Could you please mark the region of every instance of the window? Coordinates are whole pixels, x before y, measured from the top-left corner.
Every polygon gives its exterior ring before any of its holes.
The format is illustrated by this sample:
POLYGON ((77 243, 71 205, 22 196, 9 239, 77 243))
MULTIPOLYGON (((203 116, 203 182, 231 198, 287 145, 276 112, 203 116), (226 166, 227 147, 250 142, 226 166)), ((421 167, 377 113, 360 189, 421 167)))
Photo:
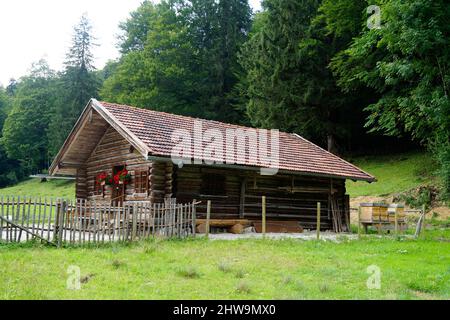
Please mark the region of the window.
POLYGON ((220 174, 216 174, 208 173, 209 174, 204 174, 202 178, 202 189, 201 193, 204 195, 223 196, 227 195, 226 194, 225 185, 225 176, 220 174))
POLYGON ((146 170, 136 170, 135 173, 135 182, 134 180, 135 188, 135 193, 142 194, 148 194, 149 190, 149 169, 144 169, 146 170))

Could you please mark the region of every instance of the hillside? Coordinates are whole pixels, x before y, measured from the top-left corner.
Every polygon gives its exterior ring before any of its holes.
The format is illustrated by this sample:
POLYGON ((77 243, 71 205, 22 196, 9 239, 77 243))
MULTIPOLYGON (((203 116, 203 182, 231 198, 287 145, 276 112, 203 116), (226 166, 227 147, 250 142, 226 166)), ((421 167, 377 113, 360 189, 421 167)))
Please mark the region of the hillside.
POLYGON ((375 183, 357 182, 347 181, 347 191, 351 197, 370 196, 384 196, 409 190, 424 184, 433 183, 437 166, 430 155, 426 153, 406 153, 402 154, 364 157, 349 160, 357 166, 375 176, 379 180, 375 183))
POLYGON ((0 196, 20 196, 43 197, 68 198, 73 198, 75 194, 75 185, 73 181, 59 180, 52 180, 42 183, 40 179, 29 179, 14 186, 6 188, 0 189, 0 196))

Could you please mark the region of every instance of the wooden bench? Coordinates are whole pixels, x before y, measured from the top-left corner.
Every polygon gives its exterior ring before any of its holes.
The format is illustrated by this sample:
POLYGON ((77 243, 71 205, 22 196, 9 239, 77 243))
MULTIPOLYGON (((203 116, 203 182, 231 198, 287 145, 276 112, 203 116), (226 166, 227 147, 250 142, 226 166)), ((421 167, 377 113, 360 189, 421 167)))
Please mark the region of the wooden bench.
MULTIPOLYGON (((230 233, 239 234, 243 233, 244 229, 252 225, 252 221, 245 219, 210 219, 210 227, 223 228, 227 229, 230 233)), ((206 233, 206 225, 207 219, 196 219, 196 228, 198 233, 206 233)))

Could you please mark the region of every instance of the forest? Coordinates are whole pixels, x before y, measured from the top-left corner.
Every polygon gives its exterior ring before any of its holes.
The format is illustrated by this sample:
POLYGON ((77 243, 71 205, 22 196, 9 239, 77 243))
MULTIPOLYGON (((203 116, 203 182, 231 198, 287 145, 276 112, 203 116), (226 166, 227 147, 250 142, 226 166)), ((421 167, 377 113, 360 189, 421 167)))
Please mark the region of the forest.
POLYGON ((71 46, 67 52, 63 70, 52 70, 44 59, 32 64, 28 74, 20 79, 12 79, 6 87, 0 87, 0 188, 17 183, 33 173, 46 171, 89 99, 94 98, 167 112, 265 128, 274 128, 299 134, 336 154, 343 155, 385 153, 418 148, 429 150, 439 165, 443 198, 450 196, 450 45, 450 2, 442 0, 262 0, 262 11, 253 12, 247 0, 162 0, 157 4, 146 0, 119 25, 121 32, 118 41, 120 56, 117 60, 109 61, 103 69, 95 69, 93 48, 98 45, 89 19, 84 15, 74 29, 71 46))

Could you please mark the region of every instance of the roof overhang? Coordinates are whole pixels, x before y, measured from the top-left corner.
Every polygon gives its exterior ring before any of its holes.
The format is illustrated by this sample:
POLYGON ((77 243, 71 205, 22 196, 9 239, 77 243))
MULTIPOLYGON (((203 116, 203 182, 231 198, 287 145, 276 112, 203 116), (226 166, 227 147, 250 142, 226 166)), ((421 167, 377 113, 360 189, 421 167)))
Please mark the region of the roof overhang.
POLYGON ((95 99, 91 99, 84 109, 78 120, 56 156, 49 169, 49 174, 53 176, 56 175, 76 175, 76 170, 84 168, 86 161, 109 126, 113 128, 117 131, 144 157, 148 156, 149 148, 141 141, 129 130, 125 127, 107 110, 95 99))
MULTIPOLYGON (((339 175, 335 175, 322 173, 301 171, 289 170, 281 169, 277 172, 281 174, 304 176, 329 178, 334 179, 339 179, 357 181, 364 181, 370 183, 377 181, 375 177, 371 178, 356 178, 352 176, 339 175)), ((229 164, 220 164, 217 163, 206 166, 213 167, 224 168, 241 170, 256 171, 260 171, 261 167, 247 165, 229 164)), ((173 160, 169 157, 153 155, 149 155, 145 158, 150 161, 171 162, 173 160)), ((196 160, 202 161, 200 159, 190 159, 192 163, 196 160)))

